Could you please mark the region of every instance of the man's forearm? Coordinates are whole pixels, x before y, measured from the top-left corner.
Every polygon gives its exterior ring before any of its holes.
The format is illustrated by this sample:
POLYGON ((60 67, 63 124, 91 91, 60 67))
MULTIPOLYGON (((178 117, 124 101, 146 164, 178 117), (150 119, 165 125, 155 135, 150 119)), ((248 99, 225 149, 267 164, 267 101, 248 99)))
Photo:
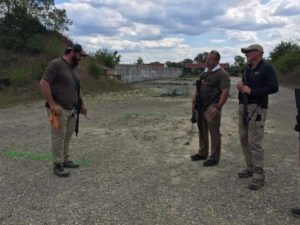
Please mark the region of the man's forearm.
POLYGON ((50 105, 56 104, 52 96, 52 94, 50 86, 48 82, 44 80, 41 80, 40 83, 41 91, 45 99, 48 103, 50 105))
POLYGON ((216 106, 217 109, 220 110, 221 110, 223 106, 226 102, 228 98, 229 94, 229 89, 224 89, 221 94, 220 99, 216 106))

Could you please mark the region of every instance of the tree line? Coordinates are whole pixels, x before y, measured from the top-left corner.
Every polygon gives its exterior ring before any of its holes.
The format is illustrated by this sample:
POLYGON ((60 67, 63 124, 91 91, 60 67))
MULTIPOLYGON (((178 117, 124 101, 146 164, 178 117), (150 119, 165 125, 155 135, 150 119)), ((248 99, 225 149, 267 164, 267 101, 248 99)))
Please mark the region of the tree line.
MULTIPOLYGON (((300 47, 299 40, 295 41, 289 41, 285 42, 283 41, 280 43, 270 52, 269 57, 265 58, 269 63, 273 64, 279 74, 283 76, 284 74, 292 72, 298 69, 300 70, 300 47)), ((209 52, 204 52, 196 55, 195 59, 185 59, 181 61, 177 62, 173 62, 169 61, 165 62, 166 66, 171 67, 185 68, 185 64, 200 63, 205 63, 206 58, 209 52)), ((238 55, 234 57, 234 62, 227 69, 231 76, 239 76, 243 67, 246 63, 246 58, 242 56, 238 55)), ((138 58, 135 64, 144 64, 144 61, 142 57, 138 57, 138 58)), ((149 64, 158 63, 160 62, 152 62, 149 64)), ((196 74, 198 73, 193 73, 196 74)))

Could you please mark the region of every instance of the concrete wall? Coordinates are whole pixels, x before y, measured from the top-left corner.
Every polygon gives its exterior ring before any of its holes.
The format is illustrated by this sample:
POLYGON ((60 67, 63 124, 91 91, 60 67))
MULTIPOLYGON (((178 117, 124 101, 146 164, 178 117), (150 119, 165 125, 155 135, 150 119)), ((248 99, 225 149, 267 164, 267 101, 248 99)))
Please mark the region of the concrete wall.
POLYGON ((121 75, 121 80, 125 82, 125 83, 129 83, 133 82, 151 80, 169 78, 176 78, 183 75, 183 69, 179 68, 157 67, 150 66, 136 65, 127 65, 119 64, 121 65, 116 65, 116 68, 117 74, 121 75))

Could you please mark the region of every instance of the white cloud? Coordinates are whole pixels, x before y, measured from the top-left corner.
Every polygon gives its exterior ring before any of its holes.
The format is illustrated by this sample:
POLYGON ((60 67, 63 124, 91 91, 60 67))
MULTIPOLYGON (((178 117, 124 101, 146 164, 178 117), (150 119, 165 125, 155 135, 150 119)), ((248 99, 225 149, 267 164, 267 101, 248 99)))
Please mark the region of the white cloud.
POLYGON ((138 23, 133 23, 132 27, 121 27, 118 29, 120 33, 121 36, 130 36, 135 37, 139 39, 146 39, 155 38, 153 39, 160 37, 161 34, 160 29, 158 26, 154 25, 149 25, 138 23))
POLYGON ((257 32, 251 31, 241 31, 233 30, 231 31, 227 31, 227 36, 231 39, 235 39, 241 42, 255 42, 259 41, 258 37, 257 36, 257 32))
POLYGON ((224 39, 214 39, 210 40, 212 43, 224 43, 228 40, 224 39))
POLYGON ((91 52, 103 48, 107 48, 121 51, 124 59, 132 62, 132 57, 145 56, 144 60, 154 61, 158 60, 162 61, 171 60, 177 61, 187 58, 194 58, 199 52, 220 48, 223 60, 231 62, 234 56, 240 53, 240 48, 253 43, 259 43, 265 46, 267 53, 277 44, 281 41, 294 40, 300 37, 300 0, 271 0, 267 1, 257 0, 215 0, 213 4, 209 1, 189 0, 183 1, 177 0, 71 0, 71 2, 60 4, 59 7, 67 10, 68 15, 74 23, 68 34, 73 39, 87 47, 91 52))
POLYGON ((182 38, 165 38, 157 40, 146 40, 134 41, 123 39, 119 37, 115 36, 114 37, 106 36, 99 35, 94 37, 88 36, 83 36, 77 39, 80 42, 84 42, 90 50, 95 51, 102 48, 107 48, 115 50, 124 51, 122 50, 132 51, 136 51, 152 49, 163 49, 161 50, 172 48, 188 48, 189 46, 184 43, 184 39, 182 38))

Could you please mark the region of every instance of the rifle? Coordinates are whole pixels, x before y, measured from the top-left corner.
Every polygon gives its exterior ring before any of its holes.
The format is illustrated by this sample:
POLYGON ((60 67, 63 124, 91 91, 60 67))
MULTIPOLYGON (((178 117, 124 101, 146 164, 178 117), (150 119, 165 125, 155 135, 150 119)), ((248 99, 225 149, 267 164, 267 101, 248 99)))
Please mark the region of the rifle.
MULTIPOLYGON (((297 111, 296 122, 297 122, 295 126, 295 131, 299 132, 299 142, 300 140, 300 89, 295 89, 295 95, 296 103, 297 111)), ((300 142, 299 144, 299 164, 300 162, 300 142)))
POLYGON ((193 124, 197 122, 197 115, 196 117, 197 112, 201 112, 199 111, 201 107, 200 106, 201 102, 200 104, 200 95, 199 97, 201 82, 201 77, 200 79, 196 81, 196 89, 197 95, 195 101, 195 107, 196 111, 193 112, 192 115, 191 121, 193 124))
MULTIPOLYGON (((248 108, 248 94, 244 93, 242 93, 242 95, 244 107, 243 122, 246 129, 248 129, 250 120, 248 108)), ((243 82, 244 86, 247 86, 248 85, 246 71, 247 68, 245 66, 243 73, 243 82)))
POLYGON ((77 104, 75 108, 76 108, 76 112, 77 116, 76 120, 75 131, 76 136, 78 135, 79 129, 79 117, 82 110, 82 101, 80 97, 80 87, 81 86, 77 87, 77 91, 78 99, 77 104))
POLYGON ((201 95, 200 97, 202 81, 206 79, 207 75, 205 71, 202 73, 201 73, 200 77, 201 78, 196 81, 196 91, 197 93, 195 106, 196 112, 193 112, 192 119, 191 118, 192 123, 197 123, 200 132, 200 129, 202 129, 202 114, 205 109, 205 108, 201 102, 201 95))
POLYGON ((76 136, 78 135, 79 129, 79 117, 82 110, 82 101, 80 97, 80 80, 77 80, 73 71, 73 70, 67 61, 63 58, 61 59, 65 62, 69 69, 72 75, 72 77, 75 83, 75 86, 77 94, 77 103, 75 107, 77 116, 76 120, 75 131, 76 136))

